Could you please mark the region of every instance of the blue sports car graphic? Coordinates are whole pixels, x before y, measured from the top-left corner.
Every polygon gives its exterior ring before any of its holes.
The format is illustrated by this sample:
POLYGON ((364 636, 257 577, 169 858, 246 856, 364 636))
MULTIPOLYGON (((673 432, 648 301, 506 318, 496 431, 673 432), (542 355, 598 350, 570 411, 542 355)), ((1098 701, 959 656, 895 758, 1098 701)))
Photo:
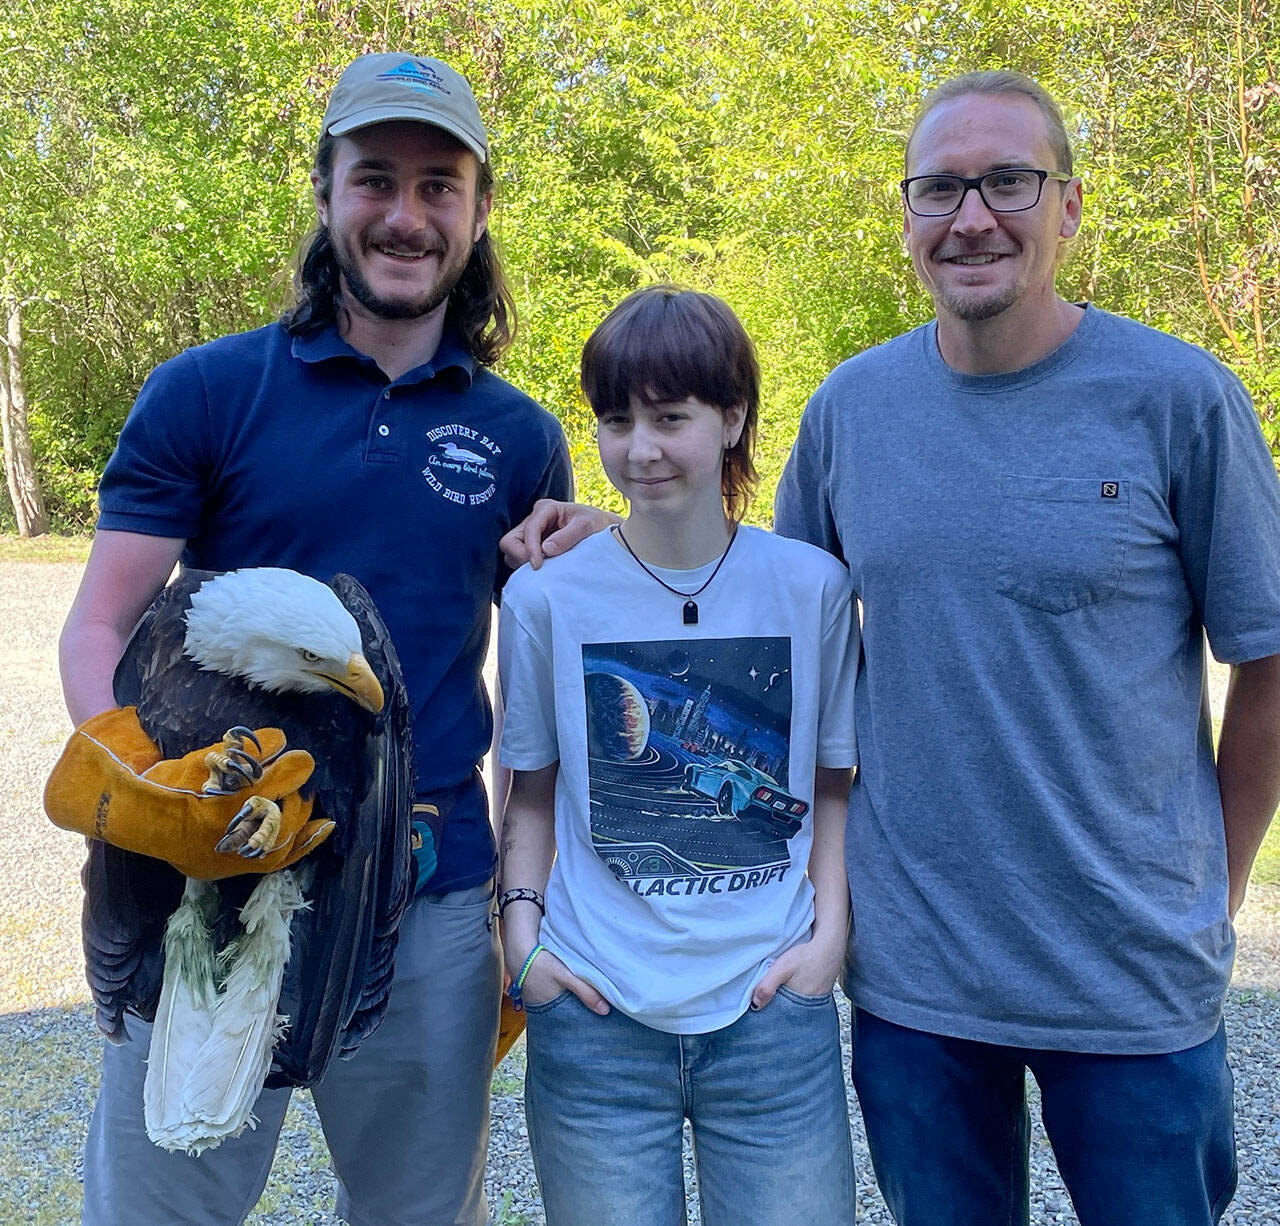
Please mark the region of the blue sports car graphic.
POLYGON ((798 832, 809 805, 789 794, 765 772, 735 759, 727 759, 714 764, 689 763, 685 768, 684 789, 715 799, 717 811, 723 816, 735 816, 746 825, 766 833, 788 838, 798 832))

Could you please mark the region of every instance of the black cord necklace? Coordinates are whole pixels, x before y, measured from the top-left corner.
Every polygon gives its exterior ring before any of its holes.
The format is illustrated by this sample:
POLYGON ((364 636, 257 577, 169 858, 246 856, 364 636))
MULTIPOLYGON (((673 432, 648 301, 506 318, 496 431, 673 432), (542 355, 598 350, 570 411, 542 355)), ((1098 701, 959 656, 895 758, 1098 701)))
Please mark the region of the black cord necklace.
POLYGON ((702 594, 712 582, 723 564, 736 537, 737 529, 735 525, 726 546, 710 576, 699 588, 688 594, 668 584, 650 569, 636 554, 623 534, 621 525, 615 525, 613 529, 634 561, 653 579, 668 591, 685 599, 683 610, 683 625, 697 625, 699 621, 699 607, 693 598, 702 594))

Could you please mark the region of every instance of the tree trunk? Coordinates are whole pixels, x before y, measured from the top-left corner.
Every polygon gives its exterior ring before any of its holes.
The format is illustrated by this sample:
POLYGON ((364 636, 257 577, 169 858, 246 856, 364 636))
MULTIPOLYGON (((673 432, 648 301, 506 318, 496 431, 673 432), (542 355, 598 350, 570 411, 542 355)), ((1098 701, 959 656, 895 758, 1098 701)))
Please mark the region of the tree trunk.
POLYGON ((18 532, 21 537, 38 536, 48 531, 49 523, 42 493, 33 460, 22 371, 22 334, 20 305, 15 299, 4 299, 3 312, 7 319, 7 329, 0 358, 0 416, 3 426, 4 465, 9 493, 14 509, 18 532))

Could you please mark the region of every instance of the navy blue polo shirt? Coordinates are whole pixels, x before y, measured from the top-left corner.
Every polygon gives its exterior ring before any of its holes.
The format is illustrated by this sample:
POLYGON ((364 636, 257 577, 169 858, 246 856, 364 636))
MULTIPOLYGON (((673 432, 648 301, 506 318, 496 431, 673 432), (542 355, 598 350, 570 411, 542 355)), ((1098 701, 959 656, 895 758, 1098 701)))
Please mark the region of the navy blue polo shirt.
MULTIPOLYGON (((101 481, 98 528, 186 539, 183 564, 215 570, 282 565, 326 581, 339 571, 353 574, 369 589, 394 637, 413 708, 418 795, 424 798, 465 782, 489 747, 492 719, 482 679, 491 603, 504 578, 497 542, 542 497, 569 498, 572 490, 571 466, 562 430, 555 417, 476 361, 448 328, 432 361, 390 381, 373 360, 351 348, 332 327, 310 337, 292 337, 277 323, 185 351, 154 370, 137 399, 101 481)), ((459 889, 488 880, 496 863, 492 833, 480 806, 468 803, 445 828, 433 890, 459 889)))

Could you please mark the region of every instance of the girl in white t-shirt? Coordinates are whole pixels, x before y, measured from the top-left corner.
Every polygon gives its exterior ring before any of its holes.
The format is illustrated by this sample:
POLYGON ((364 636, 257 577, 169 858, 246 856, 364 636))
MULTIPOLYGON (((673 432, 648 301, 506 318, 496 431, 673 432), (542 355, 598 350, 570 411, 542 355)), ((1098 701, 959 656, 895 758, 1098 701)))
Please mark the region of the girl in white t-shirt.
POLYGON ((598 327, 583 350, 581 386, 596 415, 602 467, 630 505, 627 518, 539 568, 522 567, 504 589, 499 645, 506 715, 500 755, 513 777, 503 823, 500 910, 512 994, 528 1013, 526 1115, 549 1226, 678 1226, 686 1220, 681 1127, 690 1122, 706 1226, 826 1226, 854 1221, 854 1179, 833 987, 847 944, 849 902, 844 862, 845 807, 856 753, 851 702, 859 641, 849 576, 821 550, 740 524, 753 484, 759 377, 752 344, 729 307, 709 295, 659 285, 630 294, 598 327))

